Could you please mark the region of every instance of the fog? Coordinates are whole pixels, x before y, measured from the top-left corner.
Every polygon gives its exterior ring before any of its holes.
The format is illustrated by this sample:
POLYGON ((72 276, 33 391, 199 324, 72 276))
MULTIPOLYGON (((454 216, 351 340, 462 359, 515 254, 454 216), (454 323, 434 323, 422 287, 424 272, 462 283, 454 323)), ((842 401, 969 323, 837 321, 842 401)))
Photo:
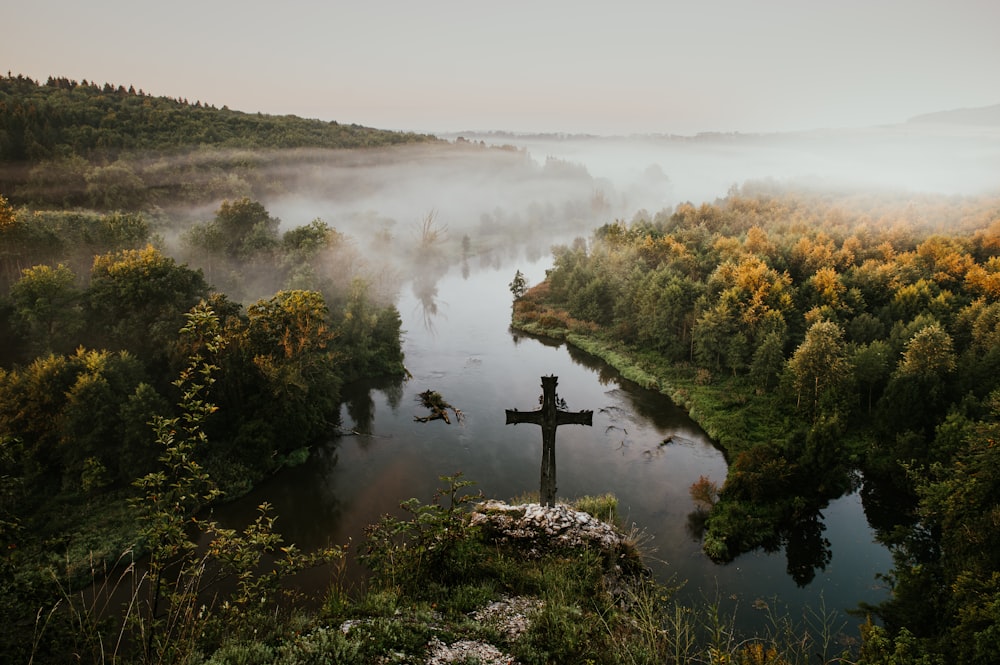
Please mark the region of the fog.
POLYGON ((854 189, 970 195, 1000 192, 1000 124, 989 126, 911 122, 897 125, 859 129, 770 134, 702 134, 692 137, 668 136, 641 136, 623 137, 470 135, 466 138, 494 143, 511 143, 525 148, 533 156, 552 156, 585 166, 594 176, 608 179, 625 196, 630 207, 653 211, 685 201, 697 204, 725 196, 730 187, 768 178, 792 187, 800 184, 837 190, 854 189), (671 188, 662 192, 644 185, 651 168, 668 176, 671 188))
POLYGON ((793 188, 797 187, 955 195, 997 194, 1000 190, 1000 126, 912 123, 884 127, 777 134, 704 134, 691 137, 669 136, 611 137, 485 133, 446 136, 452 147, 407 147, 388 151, 344 153, 335 164, 327 160, 275 175, 293 184, 283 196, 271 197, 266 205, 287 224, 305 223, 317 216, 360 240, 382 230, 402 241, 430 212, 451 237, 467 235, 474 241, 484 236, 534 241, 540 231, 588 233, 595 226, 619 218, 630 219, 638 209, 654 213, 687 201, 697 204, 723 198, 732 187, 765 179, 793 188))
MULTIPOLYGON (((696 205, 725 197, 733 188, 763 181, 781 188, 893 194, 979 195, 1000 193, 1000 126, 935 122, 914 122, 875 128, 772 134, 720 134, 613 137, 487 133, 444 136, 438 143, 363 150, 309 151, 254 155, 247 182, 250 193, 281 221, 283 231, 320 219, 348 237, 365 272, 388 296, 409 280, 431 297, 435 280, 451 265, 461 262, 465 270, 481 265, 497 267, 511 256, 526 253, 531 260, 548 253, 552 244, 588 236, 600 225, 617 220, 631 221, 637 213, 653 215, 688 201, 696 205)), ((212 217, 211 207, 198 212, 202 220, 212 217)))

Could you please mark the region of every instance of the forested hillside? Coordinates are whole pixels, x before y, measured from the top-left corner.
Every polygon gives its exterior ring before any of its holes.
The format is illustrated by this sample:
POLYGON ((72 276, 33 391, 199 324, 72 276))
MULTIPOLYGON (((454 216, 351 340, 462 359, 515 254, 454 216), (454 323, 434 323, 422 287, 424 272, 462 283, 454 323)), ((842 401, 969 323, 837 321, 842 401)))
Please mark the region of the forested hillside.
POLYGON ((727 451, 731 466, 721 489, 704 479, 691 490, 706 505, 704 551, 723 561, 756 547, 810 547, 825 557, 818 512, 827 502, 863 479, 868 517, 895 554, 892 599, 876 610, 902 646, 914 634, 925 651, 965 662, 996 662, 1000 597, 1000 507, 995 440, 1000 410, 1000 199, 795 191, 749 185, 713 205, 687 206, 601 227, 590 241, 555 249, 555 265, 545 281, 516 300, 513 323, 527 330, 562 336, 585 348, 613 357, 640 382, 662 389, 691 410, 727 451), (788 542, 786 526, 811 523, 815 537, 806 542, 788 542))
POLYGON ((14 203, 119 209, 201 202, 206 199, 250 193, 235 188, 233 170, 241 172, 262 159, 262 151, 314 148, 323 149, 368 148, 435 141, 434 137, 295 117, 245 113, 184 100, 153 96, 135 88, 51 77, 43 84, 26 77, 9 75, 0 79, 0 164, 0 190, 14 203))
POLYGON ((287 116, 245 113, 185 100, 150 95, 135 87, 49 77, 44 84, 25 77, 9 75, 0 79, 0 160, 7 162, 35 161, 74 154, 90 159, 97 158, 112 160, 123 153, 168 151, 189 148, 195 145, 233 148, 280 149, 304 147, 341 148, 370 147, 431 140, 428 136, 287 116))

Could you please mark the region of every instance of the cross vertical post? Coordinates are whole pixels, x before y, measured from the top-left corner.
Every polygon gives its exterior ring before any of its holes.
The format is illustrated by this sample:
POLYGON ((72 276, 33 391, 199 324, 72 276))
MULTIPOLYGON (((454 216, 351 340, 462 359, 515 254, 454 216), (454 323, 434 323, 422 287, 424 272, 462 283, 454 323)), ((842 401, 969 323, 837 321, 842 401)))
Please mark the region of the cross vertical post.
POLYGON ((541 377, 543 391, 541 408, 533 411, 523 412, 513 409, 506 409, 506 424, 531 423, 540 425, 542 429, 543 446, 540 479, 540 503, 549 506, 555 506, 556 479, 555 437, 557 426, 565 424, 577 424, 591 426, 593 412, 589 410, 576 412, 560 409, 556 392, 558 377, 554 376, 541 377))

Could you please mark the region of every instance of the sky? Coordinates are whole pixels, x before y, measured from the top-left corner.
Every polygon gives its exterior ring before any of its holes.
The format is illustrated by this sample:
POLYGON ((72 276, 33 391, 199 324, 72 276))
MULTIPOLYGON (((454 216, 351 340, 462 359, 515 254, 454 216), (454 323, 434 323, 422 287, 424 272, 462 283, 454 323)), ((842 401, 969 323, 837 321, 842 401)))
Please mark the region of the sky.
POLYGON ((922 113, 1000 104, 1000 3, 996 0, 620 0, 508 0, 483 4, 467 0, 283 0, 179 0, 151 3, 133 0, 0 0, 4 27, 0 41, 0 68, 44 81, 50 75, 139 88, 150 94, 184 98, 248 112, 289 114, 388 129, 443 133, 472 131, 552 132, 618 135, 653 133, 690 135, 702 132, 767 132, 895 124, 922 113))

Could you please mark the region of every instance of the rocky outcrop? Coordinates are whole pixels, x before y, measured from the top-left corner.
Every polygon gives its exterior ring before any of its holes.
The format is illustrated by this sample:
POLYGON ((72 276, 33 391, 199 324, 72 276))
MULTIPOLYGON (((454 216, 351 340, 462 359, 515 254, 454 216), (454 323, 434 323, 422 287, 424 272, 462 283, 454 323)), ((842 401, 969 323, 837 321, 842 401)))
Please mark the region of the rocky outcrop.
MULTIPOLYGON (((590 515, 561 504, 551 507, 535 503, 514 505, 490 499, 475 506, 471 514, 469 525, 483 530, 483 535, 511 546, 529 559, 554 553, 558 557, 571 550, 588 549, 601 553, 603 572, 600 589, 622 604, 629 583, 645 572, 632 537, 623 533, 612 525, 590 515)), ((477 623, 489 627, 503 638, 500 644, 515 645, 531 627, 533 619, 547 607, 542 599, 522 596, 505 596, 470 613, 468 617, 477 623)), ((474 662, 484 665, 519 665, 517 660, 498 646, 485 641, 468 639, 447 642, 435 636, 426 646, 426 654, 420 662, 424 665, 455 665, 474 662)), ((344 621, 340 630, 345 634, 371 619, 344 621)), ((436 633, 445 621, 444 617, 434 615, 433 624, 436 633)), ((399 662, 388 657, 384 662, 399 662)))
POLYGON ((586 513, 574 510, 563 504, 550 507, 534 503, 517 505, 491 500, 479 504, 472 513, 470 525, 486 528, 498 538, 525 544, 529 550, 537 550, 542 547, 574 548, 585 547, 595 547, 607 553, 618 553, 629 546, 627 537, 612 526, 586 513))

